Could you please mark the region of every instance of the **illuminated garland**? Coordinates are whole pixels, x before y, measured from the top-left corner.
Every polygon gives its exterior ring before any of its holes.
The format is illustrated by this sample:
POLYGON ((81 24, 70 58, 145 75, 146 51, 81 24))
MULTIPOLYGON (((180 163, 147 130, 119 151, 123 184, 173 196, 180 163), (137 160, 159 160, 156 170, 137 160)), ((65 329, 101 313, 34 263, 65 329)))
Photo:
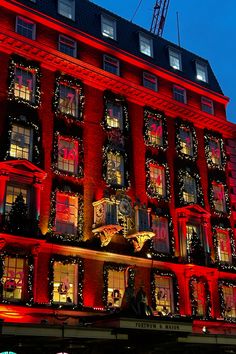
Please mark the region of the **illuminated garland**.
POLYGON ((209 201, 211 209, 215 216, 222 217, 229 217, 231 213, 230 203, 229 198, 228 189, 226 184, 222 179, 222 178, 215 173, 211 177, 209 174, 209 184, 208 182, 209 188, 209 201), (219 211, 215 209, 214 202, 213 182, 215 182, 222 185, 224 189, 225 209, 225 211, 219 211))
POLYGON ((232 260, 233 263, 236 256, 235 249, 235 243, 232 229, 229 227, 223 227, 223 226, 219 224, 220 225, 215 225, 212 227, 213 233, 213 244, 215 252, 216 258, 215 262, 218 266, 218 267, 224 271, 236 271, 236 267, 234 264, 229 263, 225 263, 220 260, 219 255, 217 250, 218 250, 217 232, 218 230, 227 231, 227 232, 229 236, 231 252, 232 260))
POLYGON ((227 159, 224 148, 224 143, 221 135, 215 132, 205 130, 204 141, 205 139, 205 152, 207 164, 209 168, 215 168, 219 170, 225 170, 225 167, 227 159), (220 165, 213 163, 211 156, 210 146, 209 143, 211 139, 217 139, 219 143, 220 147, 220 151, 221 165, 220 165))
POLYGON ((48 236, 50 236, 50 240, 53 240, 58 241, 61 243, 74 243, 76 244, 82 240, 83 236, 83 229, 84 221, 83 208, 84 206, 82 194, 75 192, 68 191, 66 190, 66 186, 65 184, 64 189, 65 190, 57 188, 51 193, 51 205, 48 229, 48 236), (66 233, 60 233, 56 232, 55 228, 56 210, 56 192, 60 192, 71 196, 78 197, 78 216, 77 231, 77 235, 66 233))
POLYGON ((163 271, 158 269, 152 269, 151 272, 151 296, 152 306, 155 310, 157 305, 156 302, 156 298, 155 296, 156 292, 155 277, 156 275, 162 277, 170 277, 172 280, 173 287, 174 307, 174 314, 169 314, 168 316, 178 315, 179 313, 179 296, 180 296, 179 292, 179 288, 177 279, 175 274, 171 272, 167 271, 163 271))
POLYGON ((50 293, 50 301, 51 305, 56 306, 60 307, 58 308, 72 307, 73 310, 77 310, 82 308, 83 306, 83 290, 84 270, 83 259, 76 257, 68 257, 59 255, 55 255, 51 258, 49 268, 49 277, 50 281, 49 285, 50 293), (54 262, 59 262, 63 264, 63 265, 70 264, 77 264, 78 266, 78 279, 77 288, 78 286, 77 295, 77 304, 71 303, 72 304, 54 302, 53 300, 53 296, 54 274, 54 262))
POLYGON ((159 111, 153 110, 150 108, 145 108, 144 111, 144 141, 147 146, 152 146, 150 147, 158 148, 164 151, 167 149, 168 145, 168 136, 167 129, 166 118, 163 113, 159 111), (150 138, 149 134, 148 134, 150 130, 150 119, 156 121, 161 121, 162 133, 162 139, 163 143, 164 144, 160 145, 151 141, 150 138))
POLYGON ((130 185, 128 167, 128 156, 126 152, 121 150, 117 150, 112 146, 108 144, 104 146, 103 147, 103 178, 108 186, 116 190, 126 190, 130 185), (110 183, 107 177, 108 153, 110 152, 118 156, 122 156, 124 161, 124 185, 110 183))
POLYGON ((25 116, 21 115, 19 117, 15 117, 9 116, 8 119, 9 123, 8 134, 6 150, 4 160, 6 160, 10 158, 12 159, 13 158, 10 154, 11 139, 12 131, 12 126, 15 124, 19 124, 25 127, 32 129, 33 133, 32 154, 32 162, 38 165, 41 161, 41 134, 39 126, 39 124, 34 123, 31 118, 28 120, 25 116))
POLYGON ((124 272, 128 267, 128 284, 127 284, 129 288, 134 289, 134 281, 135 275, 134 268, 127 266, 129 265, 124 264, 110 263, 110 262, 104 264, 103 275, 104 282, 103 297, 103 301, 104 305, 107 310, 109 309, 108 304, 108 276, 109 270, 119 271, 120 272, 124 272))
POLYGON ((8 97, 10 101, 15 101, 19 103, 22 103, 32 108, 38 108, 40 104, 40 98, 41 94, 40 87, 40 76, 41 76, 39 67, 37 63, 30 61, 27 60, 19 56, 15 55, 10 59, 9 70, 9 78, 8 97), (16 67, 33 72, 35 77, 35 85, 34 90, 35 88, 34 97, 34 102, 23 99, 25 98, 20 97, 16 97, 14 93, 15 79, 15 69, 16 67))
POLYGON ((173 224, 172 219, 169 214, 168 212, 163 212, 163 209, 161 209, 161 214, 156 215, 159 217, 167 218, 168 220, 168 230, 169 238, 170 252, 168 253, 162 253, 155 250, 154 245, 154 240, 153 238, 151 239, 150 248, 151 253, 153 257, 157 258, 161 258, 167 260, 171 260, 174 258, 175 248, 175 242, 173 224))
POLYGON ((190 172, 190 168, 185 169, 181 168, 178 173, 177 179, 178 181, 178 190, 179 188, 178 197, 178 201, 181 206, 186 205, 195 204, 193 201, 193 203, 185 201, 183 196, 184 190, 184 177, 191 177, 195 179, 196 187, 196 192, 197 204, 204 206, 204 201, 203 194, 201 186, 201 178, 199 174, 196 170, 196 168, 192 168, 190 172))
POLYGON ((122 107, 123 121, 123 129, 122 133, 123 133, 127 134, 129 129, 129 125, 128 110, 126 100, 121 96, 115 94, 110 91, 106 90, 104 93, 104 114, 101 123, 102 127, 107 131, 112 130, 121 130, 118 128, 110 127, 107 123, 107 118, 109 115, 108 108, 108 104, 110 103, 114 104, 118 104, 122 107))
POLYGON ((58 131, 56 131, 54 135, 54 142, 53 146, 54 146, 53 150, 52 163, 52 168, 55 174, 62 176, 67 176, 75 178, 82 178, 83 176, 84 169, 83 168, 83 148, 82 139, 76 136, 66 136, 58 131), (67 138, 72 142, 76 141, 77 143, 78 141, 78 170, 76 174, 73 173, 68 171, 60 170, 58 167, 58 138, 59 136, 67 138))
POLYGON ((211 296, 208 282, 207 281, 204 277, 200 276, 197 276, 193 275, 190 279, 189 284, 190 294, 190 298, 192 310, 192 316, 195 317, 199 317, 198 312, 198 305, 197 301, 194 297, 194 282, 201 283, 203 284, 205 290, 206 302, 206 312, 204 316, 203 315, 203 319, 207 319, 211 318, 211 306, 212 308, 211 300, 211 296))
POLYGON ((84 97, 83 87, 82 82, 72 77, 66 75, 62 75, 58 74, 56 78, 56 83, 54 96, 53 105, 56 114, 58 118, 63 118, 68 123, 73 123, 77 121, 83 121, 83 117, 84 97), (78 92, 78 116, 76 117, 72 115, 62 112, 61 113, 60 106, 60 86, 61 84, 70 87, 74 89, 78 92))
POLYGON ((178 155, 181 159, 188 160, 195 162, 197 158, 198 147, 198 143, 196 133, 194 126, 190 122, 184 121, 184 122, 178 119, 176 121, 176 150, 178 155), (185 128, 189 129, 191 135, 192 141, 192 150, 193 154, 192 156, 184 153, 180 150, 182 150, 181 143, 182 141, 180 135, 181 129, 183 129, 185 128))
POLYGON ((170 178, 169 169, 166 163, 162 162, 160 163, 155 160, 151 158, 147 158, 146 161, 146 194, 151 198, 156 198, 158 201, 162 200, 169 201, 170 197, 170 178), (163 195, 158 194, 156 190, 155 191, 155 186, 152 185, 152 182, 150 176, 150 164, 152 164, 158 167, 162 167, 164 169, 165 173, 164 172, 165 178, 165 184, 164 182, 165 188, 165 195, 161 196, 163 195))
POLYGON ((221 312, 221 316, 223 317, 225 321, 230 322, 236 322, 236 318, 234 317, 228 317, 227 314, 227 305, 224 298, 223 286, 236 288, 236 281, 234 281, 223 279, 219 279, 218 283, 219 287, 220 306, 221 312))
MULTIPOLYGON (((33 295, 33 284, 34 264, 34 260, 32 255, 24 255, 26 256, 14 254, 16 255, 14 255, 4 252, 4 253, 0 255, 0 278, 2 279, 4 274, 5 264, 5 257, 7 256, 11 256, 17 258, 21 258, 29 261, 28 262, 27 277, 24 273, 24 281, 27 278, 26 286, 27 295, 25 299, 18 301, 17 300, 17 304, 22 305, 32 306, 33 302, 34 302, 33 295)), ((2 303, 8 304, 12 304, 12 301, 4 299, 3 298, 3 283, 1 280, 0 285, 0 298, 2 303)), ((22 287, 22 293, 24 293, 25 289, 25 288, 22 287)))

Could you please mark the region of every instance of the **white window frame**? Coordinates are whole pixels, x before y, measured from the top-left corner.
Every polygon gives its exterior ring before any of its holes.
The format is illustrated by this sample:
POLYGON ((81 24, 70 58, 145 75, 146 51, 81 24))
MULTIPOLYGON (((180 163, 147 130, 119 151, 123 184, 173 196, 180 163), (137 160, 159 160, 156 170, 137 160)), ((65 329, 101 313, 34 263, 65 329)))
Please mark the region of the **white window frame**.
POLYGON ((108 288, 107 290, 108 294, 107 300, 107 304, 109 308, 120 308, 122 304, 122 300, 124 296, 125 292, 125 269, 122 271, 117 270, 113 269, 109 269, 108 272, 108 280, 107 284, 108 288))
POLYGON ((65 17, 74 21, 75 19, 75 0, 58 0, 58 14, 59 14, 65 17), (68 6, 68 9, 70 6, 71 12, 67 14, 64 12, 63 11, 62 6, 64 5, 68 6))
POLYGON ((155 294, 156 302, 156 306, 155 311, 157 314, 161 314, 162 316, 166 316, 174 312, 174 296, 173 285, 173 281, 172 277, 168 276, 155 274, 154 277, 155 294), (167 280, 168 286, 165 286, 165 282, 163 285, 163 280, 167 280), (158 285, 158 281, 159 279, 159 283, 158 285))
POLYGON ((172 68, 176 70, 182 71, 182 59, 181 52, 173 48, 169 48, 169 63, 172 68), (175 65, 174 62, 175 60, 178 61, 178 65, 175 65))
POLYGON ((212 100, 202 96, 201 99, 201 110, 206 113, 213 115, 214 115, 214 107, 213 102, 212 100), (205 107, 207 108, 204 108, 205 107))
POLYGON ((108 127, 111 128, 117 128, 121 130, 122 132, 123 128, 123 107, 121 104, 115 103, 111 101, 108 101, 106 107, 107 111, 106 122, 108 127), (118 114, 115 114, 114 109, 116 109, 117 107, 117 110, 118 114))
POLYGON ((74 138, 69 138, 62 135, 58 135, 58 151, 57 166, 59 170, 66 172, 71 173, 76 175, 78 172, 78 166, 79 144, 78 140, 72 139, 74 138), (63 141, 65 145, 66 144, 69 144, 66 146, 70 148, 70 150, 66 157, 62 157, 65 149, 61 149, 61 145, 63 141), (74 149, 72 151, 71 147, 72 143, 74 145, 74 149), (70 158, 73 157, 75 158, 70 158))
POLYGON ((185 104, 187 104, 187 96, 186 89, 177 85, 174 85, 173 88, 173 99, 178 102, 185 104), (183 100, 178 98, 182 97, 183 99, 183 100))
POLYGON ((77 89, 75 87, 67 85, 63 82, 61 82, 59 88, 59 103, 58 107, 59 111, 63 114, 67 114, 75 118, 77 118, 79 113, 79 93, 77 89), (67 92, 66 96, 65 94, 64 96, 64 92, 67 92), (63 95, 62 94, 63 91, 63 95))
POLYGON ((204 64, 206 63, 196 61, 196 76, 197 80, 207 83, 208 83, 208 75, 207 64, 204 64))
POLYGON ((25 289, 27 286, 27 277, 25 273, 27 268, 28 271, 28 264, 27 259, 19 257, 8 255, 5 258, 4 262, 5 268, 4 266, 3 283, 3 300, 13 302, 19 302, 23 300, 25 289), (15 288, 14 290, 8 291, 4 289, 6 282, 9 282, 9 286, 13 285, 15 288), (20 262, 21 266, 18 266, 20 262))
POLYGON ((162 253, 169 254, 170 252, 169 228, 169 221, 167 217, 163 216, 152 215, 152 229, 155 234, 155 235, 152 240, 154 250, 157 252, 162 253))
POLYGON ((114 57, 112 57, 108 55, 104 54, 103 57, 103 70, 104 70, 118 76, 120 76, 120 63, 118 59, 114 57), (107 70, 107 68, 106 64, 110 65, 110 67, 115 69, 114 71, 112 70, 107 70))
MULTIPOLYGON (((15 32, 29 39, 34 40, 36 39, 36 24, 32 21, 26 18, 21 16, 17 16, 16 19, 15 32), (19 28, 20 26, 20 28, 25 27, 19 24, 19 20, 21 20, 27 27, 27 23, 28 24, 32 25, 32 32, 31 30, 32 35, 30 36, 25 36, 24 34, 20 33, 19 28)), ((29 29, 26 30, 30 31, 29 29)))
POLYGON ((154 91, 157 92, 158 90, 157 77, 154 75, 147 72, 143 72, 143 85, 144 87, 154 91))
POLYGON ((212 182, 213 201, 215 211, 217 212, 221 212, 225 213, 226 211, 226 204, 225 189, 223 184, 221 183, 212 182), (217 196, 218 193, 221 198, 221 193, 222 195, 222 199, 219 199, 217 196), (216 196, 217 198, 217 199, 215 198, 216 196))
POLYGON ((109 38, 115 40, 117 39, 116 20, 109 16, 104 14, 102 14, 101 17, 101 32, 104 37, 109 38), (113 34, 106 31, 105 27, 110 27, 112 30, 113 34))
POLYGON ((150 163, 149 167, 150 171, 150 182, 152 185, 152 189, 156 195, 161 196, 159 197, 165 198, 166 196, 166 172, 165 167, 162 166, 157 164, 150 163))
POLYGON ((53 281, 53 302, 58 304, 77 305, 78 289, 78 264, 74 263, 69 263, 63 264, 63 262, 55 261, 53 265, 54 278, 53 281), (58 267, 60 271, 56 271, 56 267, 58 267))
POLYGON ((77 42, 74 40, 68 37, 61 34, 59 35, 58 46, 58 50, 63 53, 70 56, 75 57, 77 56, 77 42), (62 50, 61 49, 61 45, 63 45, 67 47, 72 49, 74 53, 70 54, 62 50))
POLYGON ((181 149, 181 153, 188 156, 193 156, 193 136, 192 129, 189 127, 188 127, 181 125, 179 129, 179 140, 181 149), (187 137, 189 140, 189 145, 188 143, 184 137, 183 135, 185 134, 186 132, 187 137))
POLYGON ((139 33, 139 49, 141 53, 147 56, 152 57, 153 57, 153 42, 152 38, 147 35, 143 33, 139 33), (146 45, 146 50, 145 48, 146 45))
POLYGON ((216 230, 217 246, 217 250, 219 261, 225 263, 231 263, 232 261, 232 256, 230 240, 230 236, 228 231, 227 230, 217 229, 216 230), (226 242, 226 246, 227 250, 226 251, 221 248, 223 242, 223 246, 226 242))
POLYGON ((78 197, 76 196, 72 196, 64 192, 57 191, 56 194, 56 205, 55 226, 55 232, 59 234, 65 234, 63 233, 70 234, 75 236, 77 235, 78 217, 78 197), (66 197, 67 197, 67 201, 65 202, 60 199, 61 196, 66 197), (65 221, 59 217, 62 213, 65 217, 65 221), (70 198, 72 199, 70 202, 70 198))
POLYGON ((226 306, 225 317, 229 319, 236 318, 236 304, 234 298, 235 300, 236 292, 236 287, 234 286, 227 285, 223 285, 222 288, 224 301, 226 306), (229 302, 230 300, 230 304, 229 302))
POLYGON ((9 183, 6 187, 6 190, 4 210, 5 215, 8 215, 11 209, 13 204, 20 193, 24 194, 23 195, 23 198, 25 203, 28 207, 29 210, 30 206, 30 191, 28 187, 24 185, 18 184, 9 183), (11 202, 7 202, 10 198, 11 202), (16 190, 18 191, 16 194, 16 190))
POLYGON ((117 154, 111 151, 110 150, 107 154, 107 179, 109 184, 113 185, 117 185, 124 186, 125 181, 124 168, 124 157, 121 153, 117 153, 117 154), (115 175, 115 182, 111 179, 112 175, 114 178, 115 175), (108 166, 109 164, 112 165, 113 163, 113 166, 108 166), (120 163, 119 164, 119 165, 116 164, 120 163), (120 183, 119 181, 120 179, 120 183))
POLYGON ((27 102, 35 103, 36 83, 36 74, 27 67, 15 66, 14 71, 14 97, 22 99, 27 102), (20 72, 20 75, 18 75, 18 72, 20 72))
POLYGON ((183 178, 183 198, 185 203, 197 203, 197 186, 196 179, 193 177, 189 175, 184 175, 183 178), (185 188, 186 184, 189 189, 189 186, 194 188, 194 190, 192 191, 185 190, 185 188), (192 186, 190 186, 190 184, 191 182, 192 186))

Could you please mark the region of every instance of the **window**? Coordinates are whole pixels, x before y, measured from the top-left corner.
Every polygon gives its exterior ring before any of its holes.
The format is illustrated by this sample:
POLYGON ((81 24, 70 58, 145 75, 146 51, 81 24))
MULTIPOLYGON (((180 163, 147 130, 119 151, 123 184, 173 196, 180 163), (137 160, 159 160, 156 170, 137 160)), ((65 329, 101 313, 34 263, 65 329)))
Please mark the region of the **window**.
POLYGON ((143 75, 143 86, 154 91, 157 91, 157 77, 154 75, 150 74, 146 72, 144 72, 143 75))
POLYGON ((73 20, 75 20, 75 1, 73 0, 58 0, 58 13, 63 16, 73 20))
POLYGON ((223 295, 224 301, 225 306, 224 313, 225 318, 235 318, 236 316, 236 287, 234 286, 229 286, 223 285, 222 288, 223 295))
POLYGON ((149 169, 150 167, 150 179, 151 189, 153 193, 153 195, 164 197, 166 196, 165 179, 165 171, 163 167, 158 165, 150 164, 149 169))
POLYGON ((156 146, 163 146, 163 127, 162 120, 155 117, 156 116, 149 115, 148 118, 148 130, 147 128, 148 141, 151 145, 156 146))
POLYGON ((213 182, 212 184, 213 198, 213 202, 215 211, 220 212, 226 212, 226 207, 225 196, 224 185, 221 185, 223 184, 213 182))
POLYGON ((212 164, 214 165, 221 166, 222 164, 221 152, 221 148, 220 139, 214 137, 210 137, 208 138, 209 152, 209 158, 212 164))
POLYGON ((182 68, 181 53, 179 51, 172 49, 174 48, 169 48, 169 63, 171 67, 177 70, 182 70, 182 68))
POLYGON ((192 280, 192 293, 193 301, 195 305, 195 315, 200 316, 205 316, 206 312, 206 293, 205 284, 201 281, 197 279, 198 280, 192 280))
POLYGON ((155 292, 155 305, 156 303, 155 310, 161 315, 165 315, 163 316, 170 314, 174 312, 173 290, 173 285, 172 278, 167 276, 162 276, 156 275, 154 276, 155 292))
POLYGON ((201 107, 202 111, 212 115, 214 114, 214 110, 213 101, 207 98, 203 97, 201 97, 201 107))
POLYGON ((53 271, 54 275, 53 284, 53 303, 72 304, 77 304, 77 292, 78 284, 77 286, 78 278, 78 264, 70 263, 65 264, 56 260, 53 264, 53 271))
POLYGON ((78 197, 76 196, 61 192, 57 191, 56 194, 56 210, 55 231, 58 233, 65 233, 73 235, 77 235, 78 213, 78 197))
POLYGON ((190 128, 183 125, 179 127, 179 136, 180 150, 182 154, 190 156, 193 156, 193 142, 192 133, 190 128))
POLYGON ((58 161, 57 165, 58 169, 64 171, 69 172, 75 174, 77 174, 78 170, 78 141, 74 139, 62 137, 63 136, 58 136, 58 161))
POLYGON ((108 303, 108 307, 120 308, 124 294, 125 290, 125 268, 124 271, 119 271, 111 269, 109 269, 108 272, 108 295, 107 299, 108 303))
POLYGON ((78 115, 78 103, 79 99, 78 90, 77 90, 73 87, 68 86, 63 84, 60 84, 59 89, 59 107, 58 107, 61 113, 71 115, 69 116, 77 117, 78 115))
POLYGON ((122 155, 120 153, 108 152, 107 155, 107 182, 110 184, 123 186, 124 184, 124 159, 122 155))
POLYGON ((15 65, 14 76, 14 97, 16 98, 20 98, 26 101, 33 103, 35 102, 35 72, 32 70, 19 66, 15 65))
POLYGON ((58 48, 60 52, 64 53, 73 57, 76 57, 77 53, 77 44, 74 40, 62 35, 59 35, 59 48, 58 48))
POLYGON ((118 128, 121 130, 123 130, 123 107, 122 105, 111 102, 108 102, 106 108, 107 108, 107 112, 106 121, 108 127, 113 128, 118 128))
POLYGON ((33 22, 25 18, 21 17, 17 17, 16 20, 16 32, 21 35, 30 39, 35 40, 36 26, 33 22))
POLYGON ((5 209, 5 213, 6 215, 9 214, 10 210, 11 210, 12 206, 16 199, 20 194, 21 193, 23 197, 25 205, 29 205, 29 190, 26 188, 18 185, 14 185, 8 184, 6 190, 5 209))
POLYGON ((199 245, 201 249, 202 244, 201 239, 201 226, 198 224, 188 224, 190 223, 186 224, 186 244, 187 254, 192 257, 196 250, 199 250, 199 245))
POLYGON ((31 160, 32 158, 32 130, 29 128, 13 124, 12 127, 10 141, 10 156, 15 158, 31 160))
POLYGON ((187 102, 186 90, 185 89, 175 85, 173 87, 173 99, 179 102, 186 104, 187 102))
POLYGON ((219 230, 216 231, 217 245, 217 249, 218 257, 220 262, 224 262, 231 263, 232 258, 231 257, 231 250, 230 239, 228 231, 224 231, 219 229, 219 230))
POLYGON ((202 81, 207 83, 208 81, 207 65, 203 63, 196 62, 196 75, 198 80, 202 81))
POLYGON ((141 53, 151 57, 153 57, 153 42, 151 38, 144 34, 139 33, 139 48, 141 53))
POLYGON ((116 21, 110 17, 105 15, 102 15, 101 18, 101 31, 103 36, 106 37, 116 40, 116 21))
POLYGON ((169 222, 167 217, 161 217, 153 214, 152 219, 152 229, 155 234, 154 238, 152 239, 153 245, 154 250, 159 253, 169 253, 170 249, 169 238, 169 222))
POLYGON ((189 203, 196 203, 197 201, 196 184, 196 182, 194 178, 190 176, 184 176, 183 179, 183 196, 184 202, 189 203))
POLYGON ((106 71, 119 76, 120 74, 119 64, 119 60, 113 57, 107 56, 109 55, 104 55, 103 58, 103 69, 106 71))
POLYGON ((24 296, 25 281, 27 278, 27 260, 22 258, 14 257, 10 256, 6 256, 4 262, 4 272, 2 280, 3 286, 3 300, 16 302, 22 300, 24 296))

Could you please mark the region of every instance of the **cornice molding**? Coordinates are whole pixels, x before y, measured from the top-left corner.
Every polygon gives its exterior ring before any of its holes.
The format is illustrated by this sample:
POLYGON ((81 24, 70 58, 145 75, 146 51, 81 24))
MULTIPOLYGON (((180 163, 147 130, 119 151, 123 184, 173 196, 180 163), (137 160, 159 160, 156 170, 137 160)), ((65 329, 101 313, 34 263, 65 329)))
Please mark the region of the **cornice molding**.
POLYGON ((204 113, 191 106, 174 101, 172 98, 164 97, 159 92, 154 92, 139 85, 137 85, 121 77, 112 74, 89 64, 76 58, 70 57, 52 48, 43 46, 41 43, 28 39, 8 30, 0 28, 0 50, 8 54, 17 54, 22 56, 31 60, 36 60, 40 63, 41 67, 54 71, 59 71, 72 76, 81 80, 86 84, 101 90, 109 89, 116 93, 124 95, 127 100, 142 106, 150 106, 156 109, 163 110, 167 116, 174 118, 177 117, 186 118, 193 122, 197 127, 204 128, 209 126, 213 129, 222 133, 227 138, 231 137, 236 129, 235 124, 213 116, 204 113))

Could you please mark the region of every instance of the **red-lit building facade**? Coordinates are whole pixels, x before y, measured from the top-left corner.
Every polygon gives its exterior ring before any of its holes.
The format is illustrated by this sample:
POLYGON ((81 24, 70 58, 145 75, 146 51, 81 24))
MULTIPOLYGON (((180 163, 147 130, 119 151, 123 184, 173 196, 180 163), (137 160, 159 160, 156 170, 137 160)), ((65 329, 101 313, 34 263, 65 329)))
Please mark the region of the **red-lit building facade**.
POLYGON ((223 94, 208 62, 85 0, 40 1, 36 0, 2 0, 0 4, 0 51, 1 69, 0 96, 1 114, 0 137, 0 207, 1 287, 0 292, 1 352, 28 353, 33 350, 37 353, 111 353, 147 353, 151 352, 174 353, 180 350, 184 353, 213 351, 234 353, 236 342, 236 255, 235 251, 236 199, 236 154, 235 125, 227 121, 225 111, 228 100, 223 94))

